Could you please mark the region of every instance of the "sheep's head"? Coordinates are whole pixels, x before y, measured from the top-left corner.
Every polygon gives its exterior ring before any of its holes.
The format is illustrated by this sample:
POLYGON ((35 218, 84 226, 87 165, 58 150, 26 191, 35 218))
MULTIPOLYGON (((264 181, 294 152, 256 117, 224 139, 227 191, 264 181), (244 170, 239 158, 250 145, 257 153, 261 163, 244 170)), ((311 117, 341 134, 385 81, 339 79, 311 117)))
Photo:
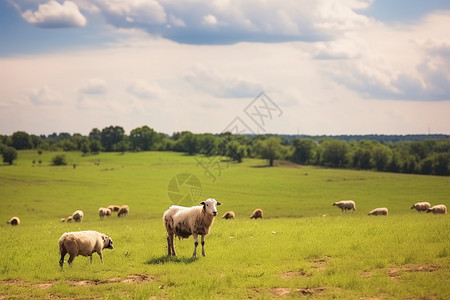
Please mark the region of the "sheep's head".
POLYGON ((102 236, 104 244, 104 249, 113 249, 113 242, 111 238, 108 236, 104 235, 102 236))
POLYGON ((204 212, 213 216, 216 216, 218 212, 216 206, 218 205, 222 205, 222 203, 215 200, 215 199, 210 198, 205 201, 201 201, 203 202, 199 203, 203 205, 203 210, 206 211, 204 212))

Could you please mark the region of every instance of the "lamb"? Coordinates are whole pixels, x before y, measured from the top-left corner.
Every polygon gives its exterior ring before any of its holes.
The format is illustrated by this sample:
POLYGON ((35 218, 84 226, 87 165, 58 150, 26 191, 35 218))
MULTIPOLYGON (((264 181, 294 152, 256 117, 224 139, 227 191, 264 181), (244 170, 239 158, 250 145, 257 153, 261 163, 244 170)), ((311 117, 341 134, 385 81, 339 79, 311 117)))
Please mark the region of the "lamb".
POLYGON ((174 236, 178 236, 180 238, 188 238, 191 234, 194 239, 194 248, 193 257, 197 257, 198 235, 201 235, 202 255, 205 256, 205 251, 204 247, 205 243, 205 235, 209 234, 211 226, 213 225, 214 219, 218 212, 216 206, 223 204, 214 199, 210 198, 205 201, 200 202, 201 206, 185 207, 173 205, 163 214, 163 221, 167 232, 168 252, 168 256, 177 256, 174 247, 174 236))
POLYGON ((65 222, 66 221, 65 218, 61 218, 60 221, 61 222, 65 222))
POLYGON ((9 224, 13 226, 16 226, 20 224, 20 219, 17 217, 16 216, 12 217, 8 222, 7 220, 7 224, 9 224))
POLYGON ((105 216, 111 216, 111 214, 112 214, 110 209, 101 207, 100 209, 99 207, 99 216, 102 220, 104 217, 105 216))
POLYGON ((59 242, 59 246, 61 257, 59 263, 62 271, 63 268, 64 258, 67 253, 70 255, 68 262, 70 266, 75 257, 79 255, 90 256, 90 262, 92 265, 92 253, 97 252, 100 257, 102 264, 103 260, 102 249, 113 249, 113 243, 112 239, 108 236, 104 234, 100 233, 96 231, 80 231, 78 232, 73 232, 65 233, 60 237, 59 242))
POLYGON ((76 210, 72 215, 72 220, 74 220, 76 222, 82 222, 82 220, 84 216, 84 215, 83 211, 79 210, 76 210))
POLYGON ((333 203, 333 206, 337 206, 337 207, 341 208, 342 212, 349 210, 356 210, 356 205, 354 201, 350 200, 343 200, 341 201, 340 201, 333 203))
POLYGON ((263 213, 262 209, 258 209, 260 208, 256 209, 255 209, 250 217, 250 219, 255 218, 253 219, 261 218, 262 220, 263 216, 263 213))
POLYGON ((111 210, 111 212, 118 212, 120 210, 120 206, 118 205, 109 205, 107 208, 111 210))
POLYGON ((72 216, 68 216, 67 221, 67 222, 71 222, 73 220, 72 216))
POLYGON ((427 211, 431 206, 429 202, 418 202, 414 204, 413 204, 411 208, 411 209, 415 209, 419 212, 423 212, 423 211, 427 212, 427 211))
POLYGON ((129 211, 129 209, 128 205, 124 205, 122 206, 121 206, 118 212, 118 217, 124 216, 128 215, 129 211))
POLYGON ((381 215, 388 215, 388 209, 384 207, 385 208, 376 208, 372 210, 368 213, 368 215, 372 215, 376 216, 381 215))
POLYGON ((222 217, 222 219, 234 219, 235 217, 235 213, 233 211, 229 211, 225 213, 222 217))
POLYGON ((447 207, 443 204, 438 204, 440 205, 436 205, 428 209, 427 212, 428 213, 432 212, 434 214, 447 214, 447 207))

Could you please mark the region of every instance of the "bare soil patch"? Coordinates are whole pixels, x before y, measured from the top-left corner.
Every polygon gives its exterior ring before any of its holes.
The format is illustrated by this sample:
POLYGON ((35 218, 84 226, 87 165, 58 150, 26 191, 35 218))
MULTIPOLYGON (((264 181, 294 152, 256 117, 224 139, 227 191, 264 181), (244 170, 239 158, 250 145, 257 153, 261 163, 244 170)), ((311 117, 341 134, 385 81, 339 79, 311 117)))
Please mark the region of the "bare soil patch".
MULTIPOLYGON (((257 294, 265 293, 269 293, 276 297, 282 297, 292 295, 298 297, 304 296, 308 297, 316 295, 319 295, 325 291, 327 289, 324 287, 314 287, 310 288, 279 288, 261 289, 255 288, 251 290, 257 294)), ((247 297, 250 299, 255 298, 252 296, 247 297)))
POLYGON ((440 269, 440 266, 436 265, 405 265, 401 266, 396 266, 388 268, 388 276, 393 279, 398 279, 398 278, 402 273, 415 272, 432 272, 436 271, 440 269))

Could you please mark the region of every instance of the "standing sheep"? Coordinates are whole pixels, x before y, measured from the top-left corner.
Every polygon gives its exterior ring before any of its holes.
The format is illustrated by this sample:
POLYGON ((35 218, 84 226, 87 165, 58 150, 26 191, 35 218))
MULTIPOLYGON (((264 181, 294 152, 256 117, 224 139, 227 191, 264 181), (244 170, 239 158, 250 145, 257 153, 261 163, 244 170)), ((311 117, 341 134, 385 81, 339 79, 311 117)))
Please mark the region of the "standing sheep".
POLYGON ((256 219, 261 218, 262 220, 263 216, 263 212, 262 209, 258 209, 260 208, 256 209, 255 209, 250 217, 250 219, 256 219))
POLYGON ((104 217, 105 216, 111 216, 111 211, 110 209, 101 207, 100 209, 99 207, 99 216, 102 220, 104 217))
POLYGON ((428 209, 427 212, 428 213, 432 212, 434 214, 447 214, 447 207, 445 205, 441 204, 440 205, 436 205, 428 209))
POLYGON ((225 213, 222 217, 222 219, 234 219, 235 217, 235 213, 233 211, 229 211, 225 213))
POLYGON ((221 205, 223 204, 211 198, 201 202, 201 206, 185 207, 173 205, 167 210, 165 212, 163 216, 163 221, 167 232, 168 252, 168 256, 177 256, 174 247, 174 237, 177 236, 180 238, 189 238, 190 235, 193 235, 194 241, 194 248, 193 257, 197 257, 198 235, 201 235, 202 255, 205 256, 205 251, 204 247, 205 243, 205 235, 209 234, 211 226, 213 225, 214 219, 217 214, 217 205, 221 205))
POLYGON ((372 210, 367 214, 370 215, 375 215, 373 216, 383 215, 387 216, 388 214, 388 209, 386 208, 376 208, 372 210))
POLYGON ((120 210, 120 206, 118 205, 109 205, 107 208, 111 210, 111 212, 118 212, 120 210))
POLYGON ((129 212, 129 208, 128 205, 124 205, 122 206, 121 206, 118 212, 118 217, 125 216, 127 216, 129 212))
POLYGON ((20 219, 17 217, 16 216, 12 217, 8 222, 7 220, 7 224, 9 224, 13 226, 16 226, 20 224, 20 219))
POLYGON ((343 200, 341 201, 340 201, 333 203, 333 206, 337 206, 337 207, 341 208, 342 212, 349 210, 351 210, 355 211, 356 209, 356 205, 354 201, 350 200, 343 200))
POLYGON ((79 255, 86 256, 90 256, 90 262, 92 265, 92 253, 97 252, 100 257, 102 264, 103 260, 102 249, 113 249, 113 243, 112 239, 108 236, 104 234, 100 233, 96 231, 80 231, 78 232, 73 232, 65 233, 60 237, 59 242, 59 246, 61 257, 59 262, 61 269, 63 268, 64 258, 67 253, 70 255, 68 262, 70 266, 75 257, 79 255))
POLYGON ((84 216, 84 215, 83 211, 79 210, 76 210, 72 215, 72 220, 74 220, 76 222, 82 222, 82 220, 84 216))
POLYGON ((418 202, 414 204, 413 204, 411 208, 411 209, 415 209, 419 212, 427 212, 427 211, 431 206, 429 202, 418 202))

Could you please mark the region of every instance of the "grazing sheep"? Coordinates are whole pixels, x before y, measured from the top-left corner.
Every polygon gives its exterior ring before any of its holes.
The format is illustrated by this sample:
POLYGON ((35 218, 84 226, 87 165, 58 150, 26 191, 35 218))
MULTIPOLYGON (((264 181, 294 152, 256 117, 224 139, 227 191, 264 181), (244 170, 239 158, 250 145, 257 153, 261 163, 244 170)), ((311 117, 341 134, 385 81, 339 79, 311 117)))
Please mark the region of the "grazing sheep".
POLYGON ((67 222, 71 222, 73 220, 72 216, 68 216, 67 221, 67 222))
POLYGON ((66 221, 65 218, 61 218, 60 221, 61 222, 65 222, 66 221))
POLYGON ((74 220, 76 222, 82 222, 82 220, 84 216, 84 215, 83 211, 79 210, 76 210, 72 215, 72 220, 74 220))
POLYGON ((12 217, 8 222, 7 220, 7 224, 9 224, 13 226, 16 226, 20 224, 20 219, 17 217, 16 216, 12 217))
POLYGON ((447 214, 447 207, 445 205, 441 204, 440 205, 436 205, 428 209, 427 212, 428 213, 432 212, 434 214, 447 214))
POLYGON ((263 216, 263 213, 262 209, 258 209, 260 208, 256 209, 255 209, 250 217, 250 219, 255 218, 253 219, 261 218, 262 220, 263 216))
POLYGON ((229 211, 225 213, 222 217, 224 219, 234 219, 235 217, 235 213, 233 211, 229 211))
POLYGON ((99 207, 99 216, 102 220, 104 216, 111 216, 111 211, 110 209, 101 207, 100 209, 99 207))
POLYGON ((423 211, 427 212, 427 211, 431 206, 429 202, 418 202, 414 204, 413 204, 411 208, 411 209, 415 209, 419 212, 423 212, 423 211))
POLYGON ((129 209, 128 205, 124 205, 122 206, 121 206, 118 212, 118 217, 124 216, 128 215, 129 211, 129 209))
POLYGON ((341 201, 340 201, 333 203, 333 206, 337 206, 337 207, 341 208, 342 212, 349 210, 356 210, 356 205, 354 201, 350 200, 343 200, 341 201))
POLYGON ((372 210, 368 213, 368 215, 372 215, 376 216, 381 215, 388 215, 388 209, 386 208, 376 208, 372 210))
POLYGON ((64 258, 67 253, 70 255, 68 262, 70 266, 75 257, 79 255, 86 256, 90 256, 90 262, 92 265, 92 253, 97 252, 100 257, 102 264, 103 260, 102 249, 113 249, 113 243, 112 239, 108 236, 104 234, 100 233, 96 231, 80 231, 78 232, 73 232, 65 233, 60 237, 59 242, 59 246, 61 257, 59 262, 61 269, 63 268, 64 258))
POLYGON ((177 256, 174 247, 174 236, 178 236, 180 238, 189 238, 190 235, 193 235, 194 241, 194 248, 193 257, 197 257, 198 235, 201 235, 202 255, 205 256, 205 251, 204 247, 205 243, 205 235, 209 234, 211 226, 213 225, 214 219, 217 214, 217 205, 221 205, 223 204, 211 198, 201 202, 201 206, 185 207, 173 205, 167 210, 165 212, 163 216, 163 221, 167 232, 168 252, 168 256, 177 256))
POLYGON ((118 205, 109 205, 107 208, 111 210, 111 212, 118 212, 120 210, 120 206, 118 205))

